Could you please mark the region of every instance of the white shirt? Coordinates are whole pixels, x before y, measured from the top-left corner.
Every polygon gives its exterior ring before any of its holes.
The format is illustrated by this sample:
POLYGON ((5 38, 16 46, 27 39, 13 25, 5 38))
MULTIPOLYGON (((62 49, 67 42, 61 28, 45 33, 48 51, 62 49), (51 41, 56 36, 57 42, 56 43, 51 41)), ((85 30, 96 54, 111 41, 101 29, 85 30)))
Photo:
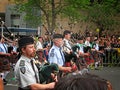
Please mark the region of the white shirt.
POLYGON ((36 83, 35 72, 36 72, 38 78, 38 82, 39 80, 40 82, 38 74, 38 70, 35 64, 34 63, 35 73, 33 70, 32 66, 30 62, 31 60, 28 58, 22 55, 20 59, 18 61, 15 66, 15 72, 14 70, 16 79, 18 82, 18 86, 22 88, 28 89, 27 85, 28 86, 32 84, 35 84, 36 83))
POLYGON ((42 43, 39 41, 37 41, 36 46, 36 50, 43 49, 42 43))
POLYGON ((91 46, 89 41, 85 41, 85 45, 87 46, 91 46))
POLYGON ((72 47, 67 39, 63 39, 64 43, 63 48, 64 51, 69 52, 71 52, 69 51, 73 48, 72 47))

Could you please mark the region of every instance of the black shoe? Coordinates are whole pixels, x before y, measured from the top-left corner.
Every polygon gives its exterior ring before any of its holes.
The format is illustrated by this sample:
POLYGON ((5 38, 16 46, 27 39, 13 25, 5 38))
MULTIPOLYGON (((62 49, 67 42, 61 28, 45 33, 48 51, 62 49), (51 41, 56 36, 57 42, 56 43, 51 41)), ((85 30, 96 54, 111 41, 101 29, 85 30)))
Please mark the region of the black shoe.
POLYGON ((3 80, 3 84, 6 85, 8 83, 4 78, 3 80))

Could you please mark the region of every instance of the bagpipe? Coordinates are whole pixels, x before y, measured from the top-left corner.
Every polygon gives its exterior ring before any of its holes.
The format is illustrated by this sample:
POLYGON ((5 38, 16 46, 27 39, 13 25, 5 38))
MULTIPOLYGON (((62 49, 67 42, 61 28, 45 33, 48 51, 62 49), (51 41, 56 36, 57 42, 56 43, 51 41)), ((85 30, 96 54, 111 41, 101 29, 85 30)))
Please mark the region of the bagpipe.
POLYGON ((94 62, 93 54, 91 49, 93 49, 89 46, 85 46, 83 47, 84 53, 87 53, 89 55, 84 55, 84 59, 87 65, 88 65, 94 62))
POLYGON ((59 71, 58 65, 54 63, 50 64, 45 60, 45 58, 44 54, 42 50, 36 52, 35 61, 36 59, 35 65, 37 66, 39 73, 40 84, 41 83, 48 83, 53 81, 53 78, 51 77, 51 73, 55 75, 57 75, 59 71))
POLYGON ((78 70, 79 68, 80 70, 80 67, 78 63, 79 62, 79 58, 77 56, 77 51, 80 49, 79 46, 75 45, 73 45, 70 53, 68 53, 64 51, 65 61, 65 66, 68 67, 72 67, 72 70, 73 72, 78 70))
POLYGON ((49 83, 53 81, 54 81, 52 77, 51 78, 51 73, 55 75, 56 76, 58 74, 59 70, 58 65, 53 63, 51 64, 47 63, 43 64, 35 63, 38 69, 39 73, 39 77, 40 83, 45 83, 43 82, 49 83))
POLYGON ((10 71, 10 68, 12 67, 10 67, 12 63, 16 63, 18 59, 17 58, 17 54, 15 53, 11 53, 11 52, 13 49, 13 47, 7 47, 8 49, 8 53, 4 54, 1 54, 0 57, 0 72, 9 71, 10 71), (10 54, 10 56, 6 55, 9 54, 10 54))
POLYGON ((10 46, 8 48, 8 53, 10 53, 11 54, 9 60, 10 64, 11 62, 12 64, 17 62, 18 60, 18 54, 17 53, 19 52, 15 52, 14 53, 13 48, 14 47, 10 46))
POLYGON ((10 65, 9 58, 11 58, 5 55, 0 55, 0 72, 9 71, 10 71, 10 65))

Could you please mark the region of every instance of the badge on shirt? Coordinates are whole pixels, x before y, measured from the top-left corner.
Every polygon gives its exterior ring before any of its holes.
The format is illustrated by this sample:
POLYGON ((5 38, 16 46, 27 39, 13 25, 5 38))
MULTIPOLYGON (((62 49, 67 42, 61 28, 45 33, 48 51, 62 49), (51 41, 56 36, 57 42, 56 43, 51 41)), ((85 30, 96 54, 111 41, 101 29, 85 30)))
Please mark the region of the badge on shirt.
POLYGON ((54 57, 54 49, 52 49, 50 55, 50 57, 54 57))
POLYGON ((50 53, 50 57, 54 57, 54 53, 50 53))
POLYGON ((21 67, 20 70, 24 75, 26 71, 26 68, 25 67, 21 67))

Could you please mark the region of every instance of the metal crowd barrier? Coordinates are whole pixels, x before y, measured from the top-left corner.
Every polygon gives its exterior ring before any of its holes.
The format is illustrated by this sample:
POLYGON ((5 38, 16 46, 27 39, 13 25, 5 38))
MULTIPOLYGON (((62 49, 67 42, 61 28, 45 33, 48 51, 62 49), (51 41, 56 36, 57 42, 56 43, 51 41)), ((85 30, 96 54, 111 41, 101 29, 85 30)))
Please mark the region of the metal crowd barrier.
POLYGON ((105 55, 103 59, 103 65, 108 66, 120 66, 120 48, 105 48, 104 51, 105 55))

